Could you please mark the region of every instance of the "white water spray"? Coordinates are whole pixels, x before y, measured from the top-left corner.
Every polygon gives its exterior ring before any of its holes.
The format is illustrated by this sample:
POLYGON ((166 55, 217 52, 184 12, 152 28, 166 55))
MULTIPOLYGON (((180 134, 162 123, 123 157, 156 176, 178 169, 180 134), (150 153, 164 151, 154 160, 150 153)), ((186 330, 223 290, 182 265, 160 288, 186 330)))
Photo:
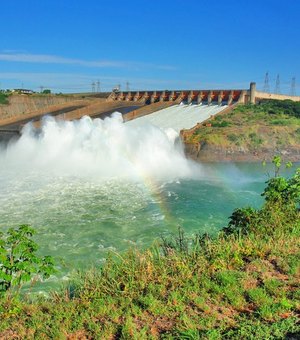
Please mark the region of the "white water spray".
POLYGON ((31 172, 41 172, 45 174, 65 175, 84 176, 100 179, 115 178, 124 178, 135 179, 142 178, 163 179, 172 179, 180 177, 191 177, 194 165, 185 158, 181 144, 174 142, 178 134, 171 129, 167 130, 162 130, 151 125, 138 125, 132 126, 124 124, 120 113, 114 113, 111 118, 93 120, 89 117, 84 117, 77 121, 57 121, 49 116, 43 120, 40 132, 32 124, 28 124, 24 127, 20 139, 10 144, 5 151, 0 152, 0 170, 17 171, 22 173, 31 172))

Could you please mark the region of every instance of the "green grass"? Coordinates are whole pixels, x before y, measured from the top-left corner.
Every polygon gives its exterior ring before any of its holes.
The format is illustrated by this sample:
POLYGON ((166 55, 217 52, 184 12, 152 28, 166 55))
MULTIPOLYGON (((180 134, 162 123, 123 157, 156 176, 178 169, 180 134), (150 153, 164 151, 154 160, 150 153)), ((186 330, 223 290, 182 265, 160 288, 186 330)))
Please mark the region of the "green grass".
POLYGON ((246 105, 239 105, 233 109, 233 111, 225 115, 219 114, 208 122, 212 127, 201 126, 194 130, 186 131, 183 135, 185 142, 190 143, 201 143, 205 142, 209 145, 216 146, 237 151, 241 148, 248 153, 259 151, 260 149, 269 150, 273 154, 276 148, 287 148, 289 145, 294 147, 299 146, 300 106, 299 102, 267 100, 257 105, 248 104, 246 105))

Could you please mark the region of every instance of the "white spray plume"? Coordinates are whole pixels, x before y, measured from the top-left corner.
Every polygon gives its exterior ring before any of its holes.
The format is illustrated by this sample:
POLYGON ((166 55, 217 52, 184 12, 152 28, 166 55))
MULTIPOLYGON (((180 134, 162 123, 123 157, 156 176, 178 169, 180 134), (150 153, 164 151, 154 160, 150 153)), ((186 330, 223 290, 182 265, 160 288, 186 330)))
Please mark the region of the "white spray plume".
POLYGON ((86 176, 98 178, 107 178, 116 177, 136 179, 140 178, 167 179, 172 179, 180 177, 190 177, 195 169, 193 164, 185 158, 181 143, 174 143, 179 134, 172 130, 164 131, 151 125, 135 126, 124 124, 121 113, 115 113, 109 118, 93 120, 87 116, 77 121, 58 121, 50 117, 44 118, 40 132, 31 124, 27 124, 24 128, 20 139, 8 146, 5 152, 0 152, 0 168, 18 170, 22 172, 32 171, 43 172, 48 174, 86 176))

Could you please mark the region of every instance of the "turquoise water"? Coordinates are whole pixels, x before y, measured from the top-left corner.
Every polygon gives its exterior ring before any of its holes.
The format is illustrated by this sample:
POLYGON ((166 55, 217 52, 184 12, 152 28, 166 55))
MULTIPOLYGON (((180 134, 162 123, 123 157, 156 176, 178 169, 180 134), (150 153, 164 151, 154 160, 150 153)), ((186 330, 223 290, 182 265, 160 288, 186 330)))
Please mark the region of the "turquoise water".
POLYGON ((73 270, 101 265, 110 251, 123 251, 131 247, 146 248, 162 235, 176 234, 178 227, 182 227, 188 235, 200 232, 214 234, 227 224, 231 212, 236 208, 248 205, 259 207, 262 202, 261 194, 268 178, 266 171, 260 164, 196 164, 186 159, 179 144, 165 132, 155 128, 130 129, 116 119, 93 121, 87 118, 76 123, 56 123, 52 121, 46 122, 41 134, 29 128, 25 129, 20 140, 0 152, 0 226, 2 230, 22 224, 30 224, 37 232, 35 238, 40 247, 40 254, 53 256, 60 272, 47 283, 51 285, 68 278, 73 270))
POLYGON ((225 226, 233 209, 247 205, 258 206, 262 203, 260 195, 263 189, 266 177, 263 168, 259 165, 216 164, 209 166, 199 166, 203 179, 178 179, 167 182, 155 182, 150 186, 140 182, 115 180, 95 181, 73 177, 27 177, 17 180, 15 176, 6 176, 6 181, 1 190, 0 201, 1 206, 0 217, 1 228, 15 227, 23 223, 29 224, 37 230, 36 240, 40 246, 41 253, 54 256, 65 274, 76 268, 83 268, 101 263, 109 250, 121 251, 133 246, 146 247, 162 234, 175 234, 179 225, 189 234, 207 232, 213 234, 225 226))

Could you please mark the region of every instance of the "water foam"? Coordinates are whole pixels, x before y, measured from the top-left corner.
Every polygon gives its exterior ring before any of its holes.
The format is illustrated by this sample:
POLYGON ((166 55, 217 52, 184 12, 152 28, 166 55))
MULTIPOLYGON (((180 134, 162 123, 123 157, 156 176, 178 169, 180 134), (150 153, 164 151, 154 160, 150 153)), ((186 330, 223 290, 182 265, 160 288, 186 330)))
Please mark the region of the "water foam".
POLYGON ((37 129, 31 124, 27 124, 23 129, 20 139, 10 144, 5 151, 0 152, 0 169, 16 171, 23 173, 30 172, 42 172, 46 174, 85 176, 108 179, 113 177, 137 179, 139 178, 170 179, 181 177, 191 177, 194 170, 193 164, 185 158, 182 145, 175 142, 179 135, 171 129, 163 130, 151 125, 138 125, 132 126, 124 124, 120 113, 114 113, 112 116, 104 119, 92 119, 86 116, 77 121, 56 121, 53 117, 48 117, 43 120, 41 129, 37 129))

